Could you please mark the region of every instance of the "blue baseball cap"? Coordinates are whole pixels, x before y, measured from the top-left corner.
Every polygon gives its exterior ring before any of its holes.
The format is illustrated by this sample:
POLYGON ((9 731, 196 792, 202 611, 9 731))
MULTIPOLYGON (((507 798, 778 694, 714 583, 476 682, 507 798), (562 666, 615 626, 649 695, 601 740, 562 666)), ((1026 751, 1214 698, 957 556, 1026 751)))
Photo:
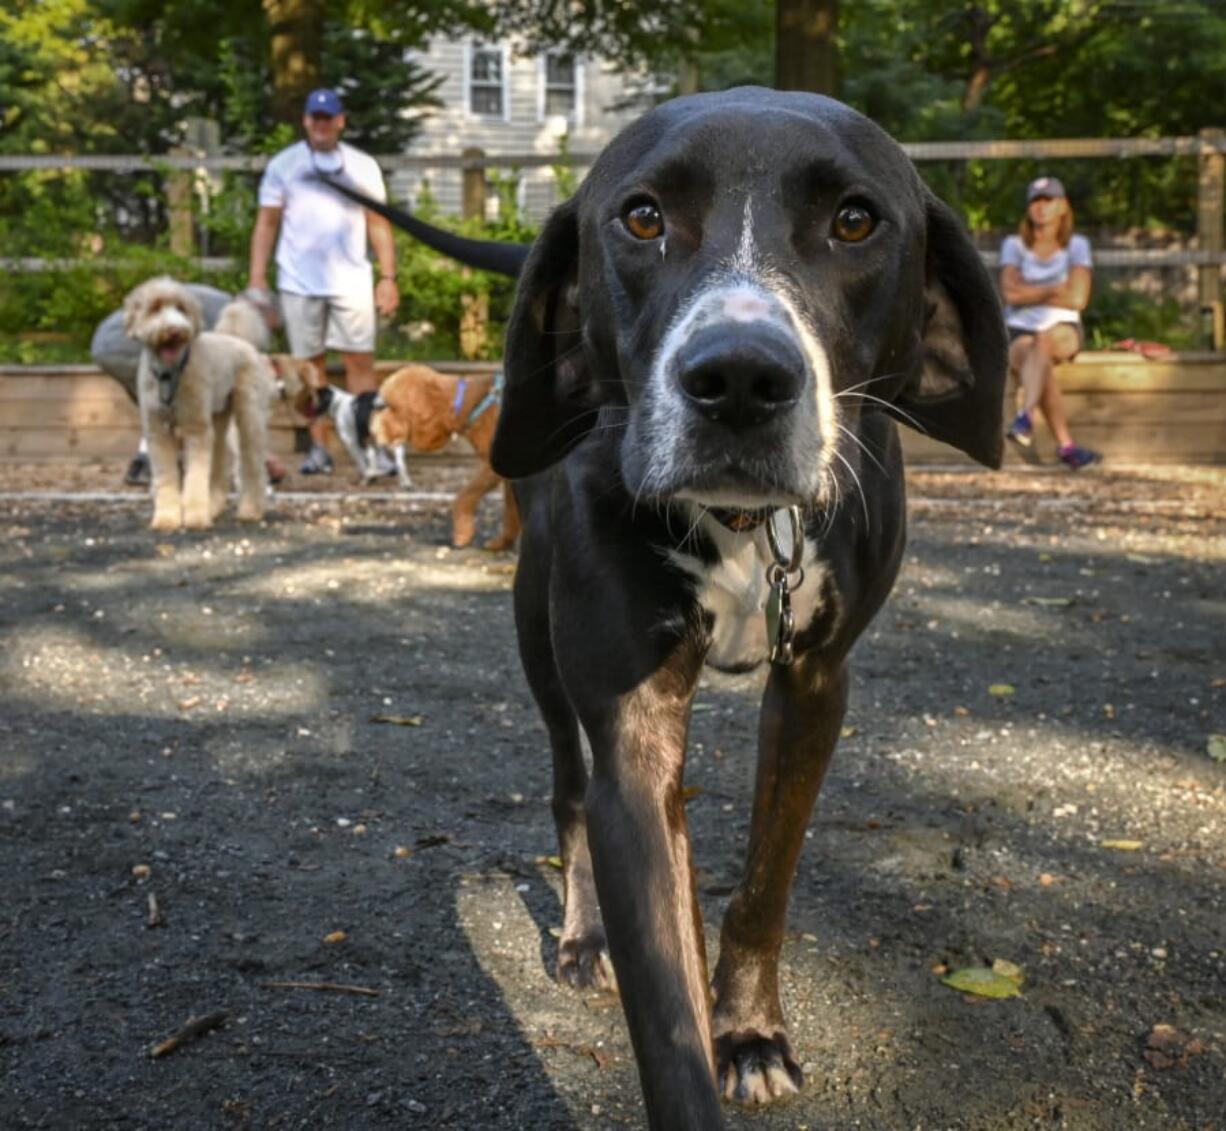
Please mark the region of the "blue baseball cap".
POLYGON ((312 91, 307 97, 304 108, 304 114, 324 114, 334 116, 344 113, 343 103, 339 95, 333 90, 324 88, 312 91))

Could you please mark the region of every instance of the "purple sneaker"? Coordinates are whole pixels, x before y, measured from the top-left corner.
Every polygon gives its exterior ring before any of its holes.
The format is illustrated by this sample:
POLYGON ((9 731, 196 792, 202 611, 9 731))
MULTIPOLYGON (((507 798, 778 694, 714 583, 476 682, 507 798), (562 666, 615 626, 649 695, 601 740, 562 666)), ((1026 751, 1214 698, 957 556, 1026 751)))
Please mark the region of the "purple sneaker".
POLYGON ((1060 447, 1059 458, 1070 470, 1078 471, 1102 461, 1101 453, 1072 444, 1060 447))

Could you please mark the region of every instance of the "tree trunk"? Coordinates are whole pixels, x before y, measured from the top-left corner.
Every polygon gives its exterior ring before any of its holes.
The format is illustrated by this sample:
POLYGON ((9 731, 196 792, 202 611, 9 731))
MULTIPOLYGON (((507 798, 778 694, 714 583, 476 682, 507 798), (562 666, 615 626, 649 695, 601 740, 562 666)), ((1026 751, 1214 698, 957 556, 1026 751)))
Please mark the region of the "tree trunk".
POLYGON ((301 119, 306 95, 319 84, 324 12, 324 0, 262 0, 270 31, 273 90, 273 112, 277 121, 298 125, 301 119))
POLYGON ((775 87, 781 90, 805 90, 834 96, 838 87, 838 59, 837 46, 838 0, 778 0, 776 7, 775 48, 775 87))

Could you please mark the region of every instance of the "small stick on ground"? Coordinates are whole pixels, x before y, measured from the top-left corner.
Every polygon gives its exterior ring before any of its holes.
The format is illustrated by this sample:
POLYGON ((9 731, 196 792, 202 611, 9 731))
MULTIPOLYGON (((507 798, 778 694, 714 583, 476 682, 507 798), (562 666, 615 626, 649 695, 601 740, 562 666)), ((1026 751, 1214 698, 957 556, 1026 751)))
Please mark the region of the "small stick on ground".
POLYGON ((355 985, 321 982, 280 981, 270 981, 263 984, 268 988, 304 989, 319 991, 343 993, 375 997, 380 996, 380 990, 355 985))
POLYGON ((218 1010, 198 1017, 192 1017, 177 1031, 151 1048, 149 1054, 151 1058, 159 1058, 173 1052, 183 1044, 204 1034, 220 1026, 228 1016, 228 1010, 218 1010))
POLYGON ((156 928, 164 925, 164 920, 155 894, 151 890, 147 896, 148 910, 146 926, 149 928, 156 928))

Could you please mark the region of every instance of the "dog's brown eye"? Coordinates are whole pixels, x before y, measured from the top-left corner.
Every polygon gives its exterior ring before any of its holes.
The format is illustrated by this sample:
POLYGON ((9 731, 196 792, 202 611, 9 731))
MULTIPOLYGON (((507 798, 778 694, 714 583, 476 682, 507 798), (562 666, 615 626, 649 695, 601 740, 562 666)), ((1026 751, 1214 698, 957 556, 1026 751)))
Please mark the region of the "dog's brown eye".
POLYGON ((862 205, 850 204, 841 208, 836 215, 832 228, 833 236, 843 242, 853 243, 862 241, 874 230, 876 223, 874 216, 862 205))
POLYGON ((625 227, 635 238, 646 241, 657 239, 663 234, 663 219, 659 209, 654 203, 645 201, 634 205, 626 213, 623 220, 625 227))

